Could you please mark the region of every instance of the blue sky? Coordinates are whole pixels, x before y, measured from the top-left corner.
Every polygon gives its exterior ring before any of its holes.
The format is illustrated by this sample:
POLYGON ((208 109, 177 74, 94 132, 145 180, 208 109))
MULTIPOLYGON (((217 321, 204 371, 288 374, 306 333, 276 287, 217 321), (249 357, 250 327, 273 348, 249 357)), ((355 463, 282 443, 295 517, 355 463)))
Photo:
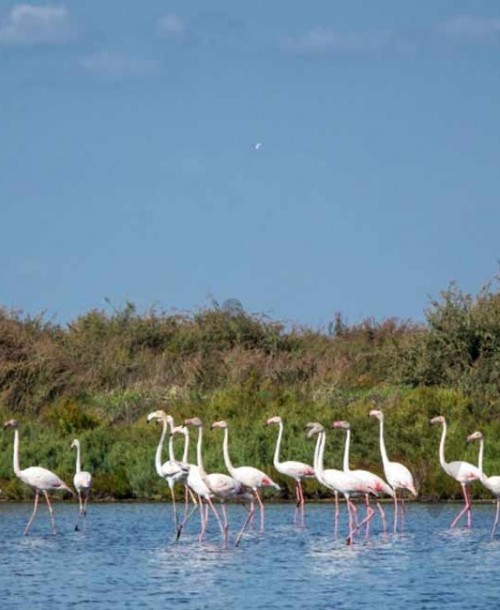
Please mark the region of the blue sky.
POLYGON ((0 305, 65 323, 94 308, 105 309, 133 301, 142 312, 150 307, 191 312, 232 297, 240 300, 247 311, 295 324, 325 329, 337 310, 353 323, 366 317, 422 320, 431 299, 455 280, 463 290, 475 293, 498 272, 498 230, 500 226, 500 4, 496 1, 324 0, 288 3, 274 1, 184 0, 86 0, 82 2, 24 4, 0 0, 0 305))

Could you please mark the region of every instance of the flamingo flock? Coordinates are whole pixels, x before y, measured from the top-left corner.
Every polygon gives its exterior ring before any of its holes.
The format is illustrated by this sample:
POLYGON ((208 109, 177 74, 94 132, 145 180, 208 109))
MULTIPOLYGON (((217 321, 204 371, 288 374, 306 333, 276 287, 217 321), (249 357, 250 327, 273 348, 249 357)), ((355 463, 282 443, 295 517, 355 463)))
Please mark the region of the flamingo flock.
MULTIPOLYGON (((198 510, 200 517, 199 542, 203 541, 211 510, 221 534, 223 548, 228 548, 229 526, 226 502, 238 502, 247 510, 234 541, 235 546, 239 545, 246 530, 253 522, 257 505, 259 509, 261 534, 265 527, 265 508, 261 490, 268 488, 279 490, 279 485, 265 472, 249 465, 234 466, 231 459, 229 445, 229 426, 225 420, 212 422, 211 430, 222 430, 222 453, 227 473, 206 473, 203 460, 203 438, 204 424, 199 417, 188 418, 180 426, 175 426, 173 417, 160 409, 147 415, 147 422, 154 421, 161 425, 161 432, 154 459, 156 473, 170 486, 175 540, 179 540, 191 516, 198 510), (175 485, 184 486, 184 515, 179 523, 175 498, 175 485), (190 428, 197 430, 196 463, 189 463, 190 428), (184 448, 182 460, 175 459, 174 440, 175 435, 184 435, 184 448), (168 460, 163 461, 163 451, 168 434, 168 460)), ((294 526, 305 527, 305 500, 302 484, 305 479, 314 478, 334 495, 334 532, 337 536, 339 519, 339 495, 345 499, 348 521, 347 544, 352 545, 357 535, 363 528, 368 541, 370 524, 376 513, 370 502, 375 504, 379 512, 383 533, 387 531, 385 512, 380 502, 383 496, 393 501, 393 532, 404 528, 405 516, 404 495, 406 491, 416 498, 418 494, 411 471, 403 464, 389 460, 384 438, 384 413, 378 409, 372 409, 368 414, 379 421, 379 438, 381 461, 384 478, 367 470, 350 468, 350 445, 351 427, 348 421, 334 421, 330 428, 345 432, 343 469, 324 468, 326 429, 320 422, 308 422, 305 427, 308 439, 316 437, 312 465, 294 460, 280 461, 284 425, 280 416, 269 417, 264 424, 279 426, 272 465, 277 472, 294 479, 296 500, 292 522, 294 526), (364 516, 360 517, 356 499, 365 507, 364 516)), ((79 439, 74 439, 70 446, 76 450, 76 463, 73 483, 76 494, 59 476, 43 467, 35 466, 21 469, 19 463, 19 427, 16 420, 12 419, 4 423, 3 429, 14 429, 13 458, 13 469, 16 476, 35 491, 34 508, 23 533, 27 535, 37 512, 40 494, 44 495, 49 511, 52 535, 56 533, 55 517, 48 491, 66 491, 78 497, 78 519, 74 530, 85 529, 88 503, 92 486, 92 474, 81 469, 81 451, 79 439)), ((496 510, 491 537, 495 535, 500 516, 500 476, 487 476, 483 470, 484 438, 478 430, 467 437, 468 442, 479 441, 478 466, 462 461, 446 462, 445 455, 447 425, 445 417, 440 415, 431 419, 429 424, 442 426, 438 455, 440 464, 444 472, 460 483, 465 505, 449 526, 454 528, 464 516, 468 528, 472 527, 471 483, 478 481, 495 496, 496 510)))

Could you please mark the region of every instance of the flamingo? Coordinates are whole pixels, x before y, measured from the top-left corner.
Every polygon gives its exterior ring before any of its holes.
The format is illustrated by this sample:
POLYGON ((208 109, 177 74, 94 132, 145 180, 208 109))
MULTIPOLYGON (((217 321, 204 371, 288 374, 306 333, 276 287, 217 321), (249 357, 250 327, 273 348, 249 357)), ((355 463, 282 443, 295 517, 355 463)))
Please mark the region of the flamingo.
MULTIPOLYGON (((223 538, 223 547, 227 548, 229 526, 225 504, 229 500, 243 500, 250 501, 254 500, 241 483, 232 477, 221 473, 215 473, 207 474, 203 464, 202 453, 203 422, 199 417, 185 419, 185 425, 198 428, 197 453, 197 463, 201 478, 213 495, 220 501, 224 522, 222 522, 213 504, 211 497, 206 499, 213 512, 220 527, 223 538)), ((251 509, 248 516, 238 534, 235 542, 235 546, 239 545, 242 536, 253 514, 251 509)))
POLYGON ((35 490, 34 510, 24 530, 23 535, 27 535, 37 511, 40 493, 43 493, 47 504, 50 516, 52 528, 52 534, 56 534, 56 530, 54 514, 47 491, 64 489, 74 495, 74 493, 67 484, 63 481, 54 473, 47 469, 38 466, 26 468, 21 470, 19 464, 19 436, 18 423, 14 418, 4 423, 3 429, 14 428, 13 466, 14 474, 24 483, 31 487, 35 490))
MULTIPOLYGON (((198 498, 198 502, 194 502, 194 507, 190 514, 185 516, 183 521, 179 527, 177 535, 178 539, 191 516, 198 507, 200 511, 201 529, 198 538, 200 542, 203 540, 206 528, 206 524, 208 519, 208 512, 204 513, 203 499, 206 501, 206 507, 207 511, 209 507, 208 502, 213 496, 206 484, 204 483, 197 465, 189 463, 189 473, 186 480, 187 485, 186 490, 191 490, 198 498)), ((188 463, 189 448, 190 440, 189 430, 186 425, 178 426, 173 429, 173 434, 182 433, 185 439, 184 446, 183 463, 188 463)))
POLYGON ((465 461, 455 461, 448 463, 445 461, 444 450, 447 427, 445 416, 436 416, 429 421, 433 425, 440 424, 443 426, 439 449, 439 458, 442 469, 450 476, 461 484, 465 505, 463 509, 451 523, 451 528, 455 527, 459 520, 467 513, 467 525, 470 529, 472 525, 470 487, 473 481, 480 479, 481 475, 480 469, 465 461))
MULTIPOLYGON (((384 415, 382 411, 374 409, 370 411, 369 415, 379 420, 380 436, 380 448, 385 478, 394 492, 394 532, 397 532, 398 512, 398 508, 397 489, 409 490, 415 497, 418 496, 414 483, 412 474, 406 466, 398 462, 389 461, 384 440, 384 415)), ((404 520, 404 499, 400 500, 402 515, 402 520, 404 520)))
POLYGON ((351 499, 351 497, 365 492, 365 486, 363 482, 351 472, 333 469, 324 469, 324 452, 326 441, 326 433, 324 428, 319 422, 311 422, 306 425, 309 438, 315 435, 318 435, 314 457, 314 466, 316 477, 321 484, 334 492, 335 496, 335 532, 337 531, 338 515, 338 494, 341 493, 345 498, 348 512, 349 534, 347 538, 347 544, 352 544, 355 532, 372 517, 373 511, 370 507, 371 513, 360 525, 356 526, 357 516, 357 509, 351 499))
POLYGON ((366 524, 366 539, 369 535, 369 525, 374 513, 370 506, 369 501, 370 495, 374 495, 376 504, 381 517, 384 534, 386 531, 386 525, 385 514, 378 500, 378 495, 381 493, 394 497, 394 492, 390 486, 379 476, 366 470, 357 469, 351 471, 349 463, 350 441, 351 428, 349 422, 345 421, 335 421, 332 425, 333 428, 343 429, 346 433, 343 467, 345 472, 349 472, 356 476, 363 484, 367 513, 367 519, 357 526, 356 531, 360 529, 365 522, 366 524))
POLYGON ((158 476, 166 480, 170 489, 172 501, 174 526, 177 533, 179 529, 175 498, 174 486, 176 482, 184 482, 187 478, 189 471, 189 465, 181 463, 175 459, 173 448, 173 435, 171 434, 169 440, 169 460, 163 463, 161 460, 163 447, 169 424, 173 428, 173 418, 162 410, 158 410, 148 414, 147 421, 150 422, 154 420, 162 424, 162 432, 155 456, 155 466, 158 476))
POLYGON ((293 519, 293 523, 296 524, 297 516, 300 507, 301 517, 301 526, 305 527, 305 502, 302 485, 302 480, 306 478, 310 478, 315 476, 315 469, 308 464, 298 461, 288 461, 280 462, 279 458, 283 432, 283 425, 281 417, 275 416, 267 420, 266 425, 271 425, 278 424, 279 430, 273 460, 273 465, 278 472, 294 479, 295 483, 296 503, 293 519))
POLYGON ((496 511, 495 518, 491 535, 492 539, 494 537, 499 520, 500 508, 500 476, 488 476, 483 473, 483 462, 484 440, 482 433, 477 431, 467 437, 468 441, 480 440, 480 444, 478 466, 480 473, 480 482, 495 496, 496 502, 496 511))
POLYGON ((230 458, 229 452, 228 429, 228 423, 224 420, 212 423, 211 429, 224 429, 223 448, 223 452, 225 465, 230 475, 238 481, 245 487, 252 490, 253 494, 259 505, 260 511, 260 531, 264 532, 265 509, 258 490, 263 487, 273 487, 280 491, 280 486, 273 481, 269 476, 262 471, 252 466, 248 466, 234 467, 230 458))
POLYGON ((78 439, 74 439, 71 445, 71 448, 76 448, 76 472, 73 479, 74 485, 78 495, 79 503, 79 517, 75 529, 77 532, 79 529, 80 520, 83 519, 83 523, 85 528, 86 510, 91 488, 92 486, 92 476, 89 472, 81 470, 81 456, 80 443, 78 439))

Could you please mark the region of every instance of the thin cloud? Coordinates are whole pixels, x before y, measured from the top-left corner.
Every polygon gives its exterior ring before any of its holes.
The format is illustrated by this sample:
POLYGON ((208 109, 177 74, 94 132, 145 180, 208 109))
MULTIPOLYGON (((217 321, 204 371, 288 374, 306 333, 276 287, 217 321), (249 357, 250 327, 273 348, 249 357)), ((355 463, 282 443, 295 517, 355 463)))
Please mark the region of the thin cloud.
POLYGON ((161 36, 171 39, 175 39, 178 40, 183 38, 185 34, 185 26, 184 22, 180 16, 173 14, 169 14, 160 18, 157 23, 157 28, 161 36))
POLYGON ((436 31, 450 40, 457 43, 490 44, 500 44, 500 18, 486 17, 467 15, 458 15, 439 23, 436 27, 436 31))
POLYGON ((297 55, 312 56, 335 54, 369 54, 383 50, 393 45, 395 41, 386 32, 341 33, 332 29, 320 27, 316 27, 311 29, 301 36, 289 37, 282 41, 282 47, 286 52, 297 55))
POLYGON ((73 30, 68 11, 65 7, 47 6, 38 6, 27 4, 20 4, 12 8, 9 14, 0 24, 0 43, 16 45, 44 45, 65 43, 73 37, 73 30))
POLYGON ((131 56, 118 53, 114 53, 106 51, 102 51, 82 58, 79 63, 82 68, 87 71, 105 78, 110 78, 115 79, 131 77, 141 77, 154 73, 157 69, 157 63, 153 60, 135 58, 131 56))

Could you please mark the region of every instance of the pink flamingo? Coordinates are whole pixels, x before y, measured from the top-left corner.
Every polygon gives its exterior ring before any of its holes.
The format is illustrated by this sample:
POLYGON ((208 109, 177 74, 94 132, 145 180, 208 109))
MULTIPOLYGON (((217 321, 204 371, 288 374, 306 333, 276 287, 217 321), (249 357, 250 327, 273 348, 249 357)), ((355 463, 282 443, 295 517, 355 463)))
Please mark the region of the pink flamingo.
MULTIPOLYGON (((232 477, 221 473, 214 473, 208 474, 204 468, 202 456, 202 446, 203 424, 200 418, 196 417, 185 420, 185 425, 198 428, 197 455, 197 463, 201 477, 203 481, 214 496, 220 500, 223 517, 223 523, 221 520, 215 508, 211 499, 207 497, 207 501, 213 512, 220 527, 223 538, 223 547, 227 548, 229 526, 225 504, 229 500, 242 500, 251 502, 253 498, 247 491, 241 483, 232 477)), ((248 516, 238 534, 235 542, 235 546, 239 545, 242 536, 253 514, 250 509, 248 516)))
POLYGON ((234 467, 230 458, 229 452, 228 431, 228 423, 224 420, 212 423, 211 429, 224 429, 223 448, 223 453, 225 465, 230 475, 244 486, 252 491, 259 505, 260 513, 260 531, 264 532, 264 505, 260 496, 259 491, 262 487, 273 487, 278 490, 281 488, 264 472, 252 466, 246 466, 234 467))
POLYGON ((308 464, 298 461, 287 461, 281 462, 279 458, 283 432, 283 425, 281 417, 275 416, 268 419, 266 425, 272 425, 277 424, 279 428, 277 440, 274 454, 273 465, 278 472, 294 479, 295 483, 296 504, 292 523, 296 524, 297 516, 299 509, 301 513, 301 526, 305 527, 305 500, 302 485, 302 480, 306 478, 311 478, 315 476, 315 469, 308 464))
POLYGON ((19 464, 19 436, 18 423, 14 418, 4 423, 3 429, 14 428, 13 466, 14 474, 24 483, 31 487, 35 490, 34 510, 24 530, 23 535, 27 535, 37 511, 40 493, 43 493, 47 504, 50 516, 52 528, 52 534, 56 534, 56 528, 54 514, 47 491, 64 489, 74 495, 74 493, 67 484, 62 481, 58 476, 49 470, 42 467, 30 467, 21 470, 19 464))
POLYGON ((374 495, 376 504, 381 517, 384 534, 386 531, 386 525, 385 514, 378 500, 378 496, 380 493, 388 495, 393 498, 394 492, 388 484, 379 476, 366 470, 357 469, 355 470, 350 470, 349 462, 350 442, 351 427, 349 422, 345 421, 337 421, 332 424, 332 428, 338 428, 343 429, 346 433, 343 468, 344 472, 348 472, 353 474, 363 483, 367 514, 367 519, 357 526, 356 532, 366 523, 366 537, 368 540, 370 521, 374 514, 369 502, 370 495, 374 495))
POLYGON ((171 434, 169 440, 169 460, 162 464, 162 455, 163 447, 169 424, 173 428, 173 419, 162 410, 158 410, 148 414, 147 418, 147 422, 156 421, 162 424, 162 432, 155 456, 155 466, 158 476, 166 480, 169 486, 172 500, 174 526, 177 534, 179 527, 176 506, 174 487, 177 482, 185 482, 189 473, 189 466, 180 462, 175 459, 173 447, 173 435, 171 434))
MULTIPOLYGON (((189 515, 185 514, 184 519, 178 529, 177 538, 178 540, 187 523, 197 508, 200 512, 201 528, 198 538, 200 542, 203 540, 206 529, 206 525, 208 520, 208 512, 209 506, 208 499, 212 499, 213 495, 207 486, 203 481, 197 464, 193 464, 189 463, 189 473, 186 482, 186 495, 189 488, 197 496, 198 500, 194 502, 194 507, 189 515), (205 506, 203 503, 205 500, 205 506)), ((183 458, 182 462, 188 464, 189 447, 190 439, 188 426, 178 426, 173 429, 173 434, 182 433, 185 439, 183 458)), ((188 503, 188 497, 186 496, 186 506, 188 503)))
POLYGON ((363 481, 351 472, 333 469, 324 469, 324 452, 326 441, 326 434, 323 426, 317 422, 307 423, 308 437, 318 435, 314 457, 314 467, 317 480, 323 485, 334 492, 335 496, 335 533, 337 532, 338 514, 338 494, 341 493, 345 498, 348 512, 349 534, 347 538, 347 544, 352 544, 354 540, 354 534, 366 523, 372 518, 373 511, 370 507, 371 513, 357 526, 357 509, 350 497, 365 493, 366 487, 363 481))
POLYGON ((496 500, 496 511, 495 518, 491 535, 492 539, 494 537, 499 520, 500 508, 500 476, 488 476, 483 473, 483 461, 484 441, 482 433, 477 431, 467 437, 468 442, 472 441, 479 440, 480 444, 478 466, 480 473, 480 481, 494 496, 496 500))
MULTIPOLYGON (((378 410, 371 410, 369 415, 379 420, 380 426, 380 448, 385 478, 394 492, 394 532, 397 532, 398 512, 398 506, 397 489, 409 490, 415 497, 418 495, 414 484, 413 477, 408 468, 399 462, 389 461, 384 440, 384 415, 382 411, 378 410)), ((402 497, 399 502, 401 506, 402 521, 404 521, 404 501, 402 497)))
POLYGON ((79 531, 80 520, 83 519, 83 524, 85 529, 85 524, 87 511, 86 510, 92 484, 92 476, 89 472, 81 470, 81 456, 80 443, 78 439, 74 439, 71 445, 71 448, 76 448, 76 472, 73 480, 75 488, 77 491, 79 502, 79 518, 74 530, 79 531))
POLYGON ((446 420, 444 416, 437 416, 430 420, 431 425, 440 424, 443 426, 439 449, 439 458, 442 469, 450 476, 460 483, 464 498, 465 506, 453 521, 451 527, 455 527, 459 520, 467 513, 467 524, 469 528, 472 526, 470 486, 472 482, 480 479, 481 473, 479 469, 468 462, 462 461, 454 461, 447 464, 444 454, 444 449, 447 430, 446 420))

